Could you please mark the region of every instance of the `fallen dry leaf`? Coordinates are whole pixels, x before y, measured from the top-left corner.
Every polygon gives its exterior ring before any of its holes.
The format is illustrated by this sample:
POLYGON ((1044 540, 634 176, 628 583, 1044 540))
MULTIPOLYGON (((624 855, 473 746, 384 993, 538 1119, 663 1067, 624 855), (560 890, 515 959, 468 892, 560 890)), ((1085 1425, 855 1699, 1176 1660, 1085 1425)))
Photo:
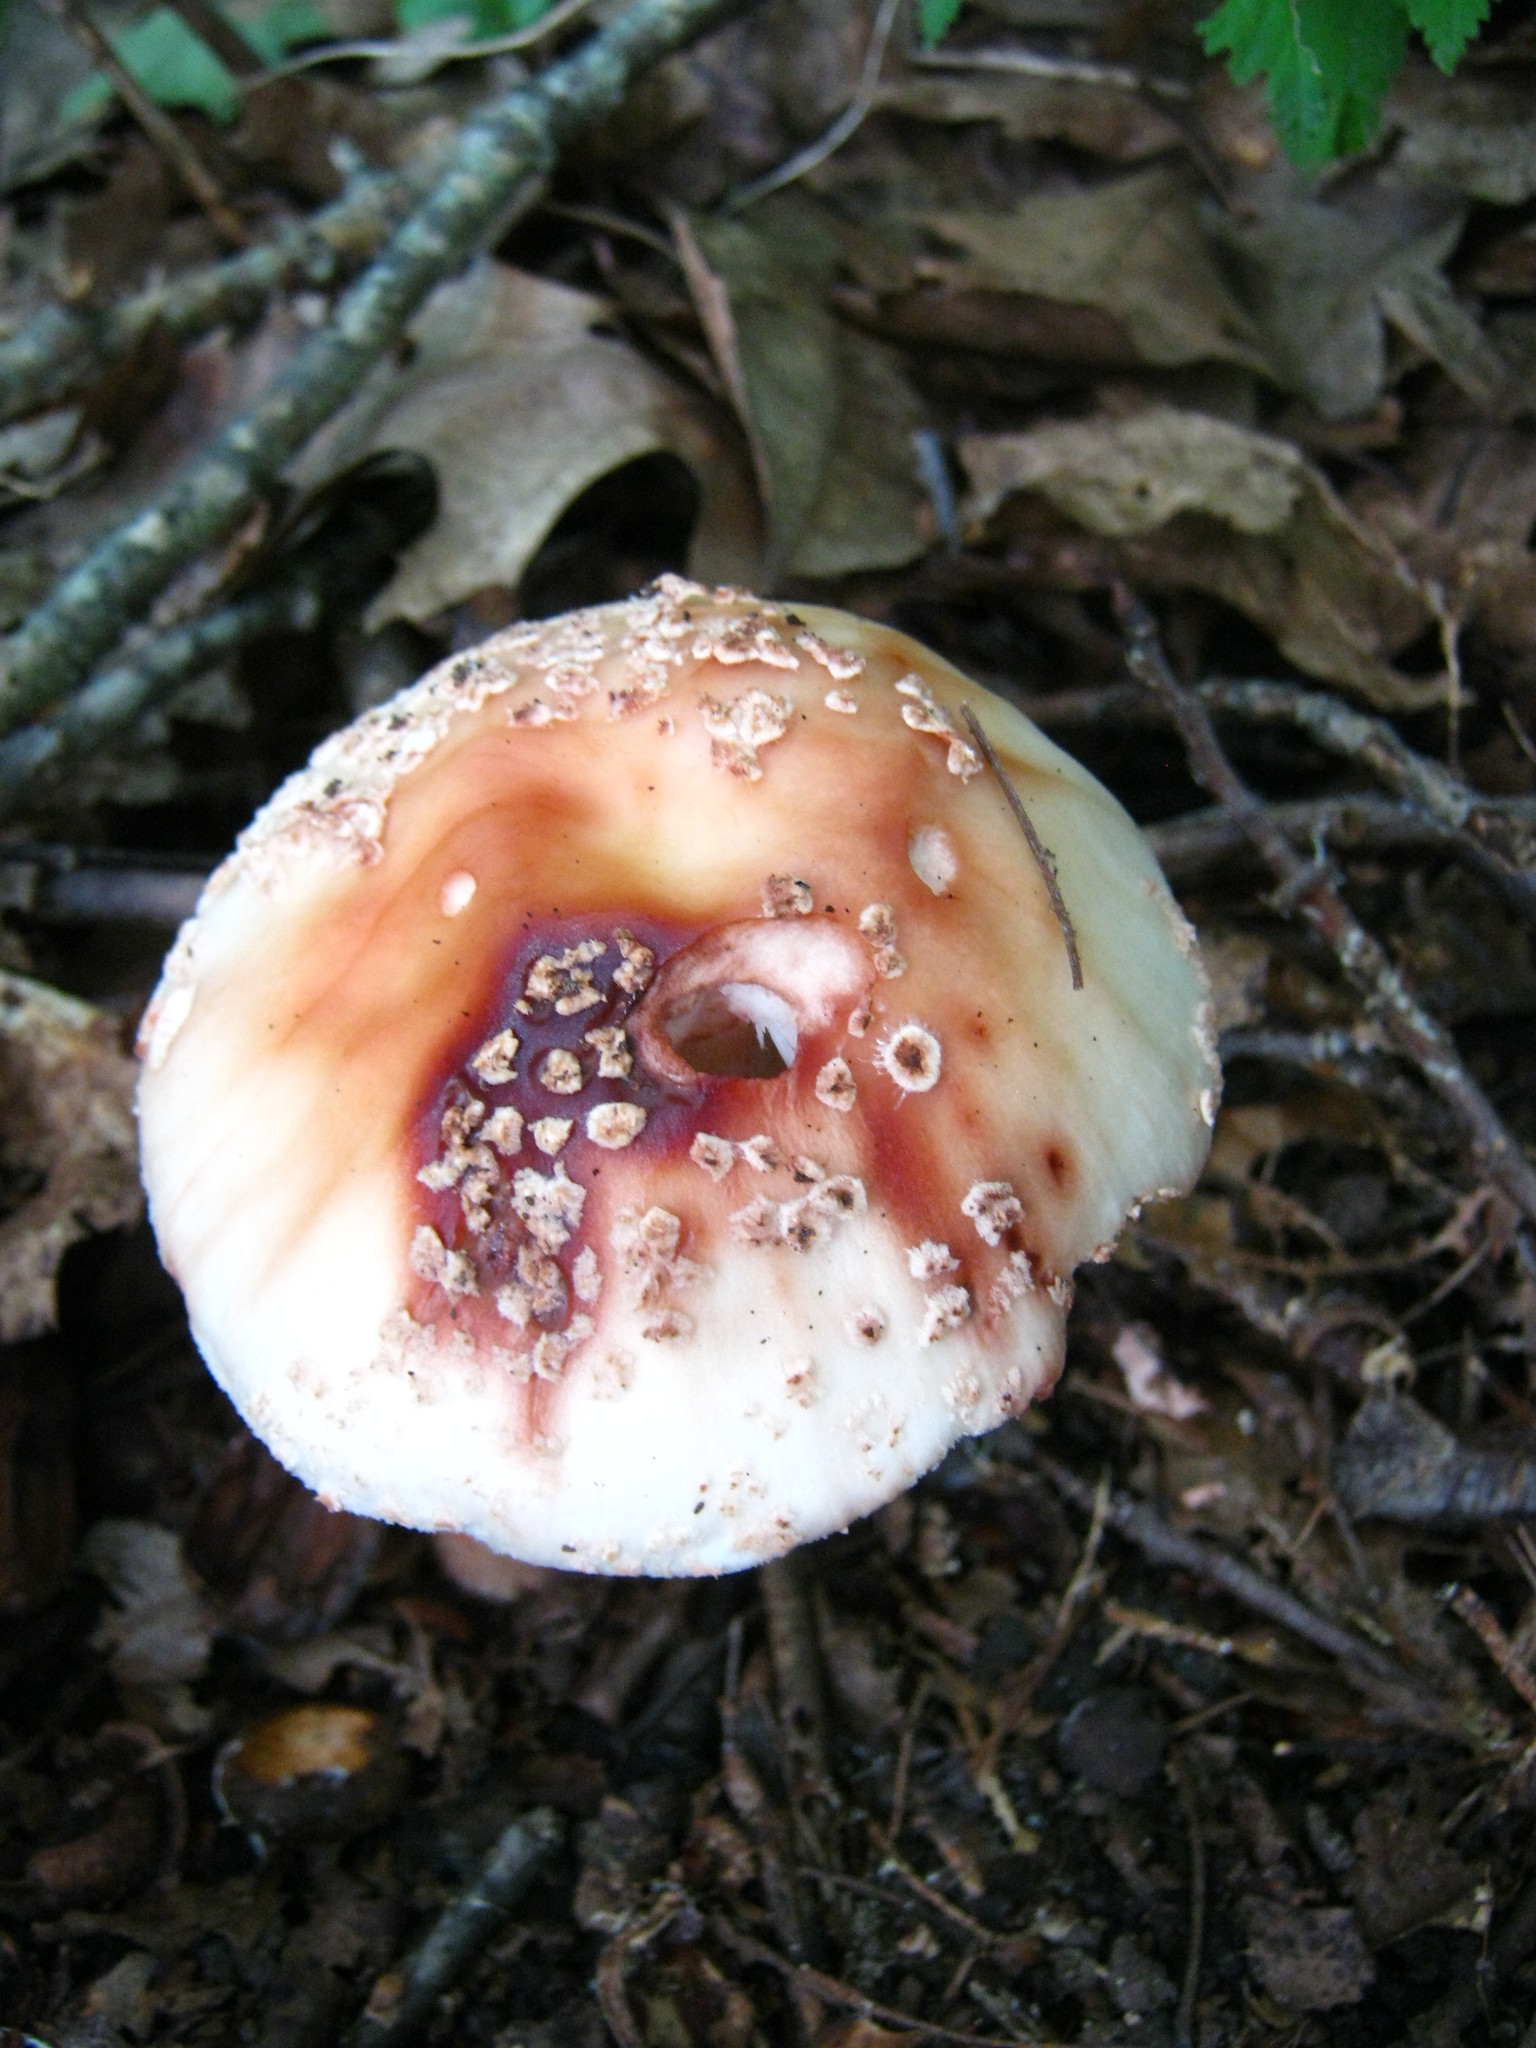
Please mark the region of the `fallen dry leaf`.
POLYGON ((1336 198, 1322 195, 1282 158, 1242 185, 1242 206, 1229 210, 1208 205, 1203 216, 1210 238, 1228 254, 1246 309, 1262 339, 1274 376, 1329 421, 1359 417, 1375 406, 1387 383, 1388 359, 1383 292, 1420 292, 1428 281, 1441 283, 1440 267, 1458 243, 1467 210, 1452 194, 1372 179, 1336 198))
POLYGON ((1268 367, 1262 343, 1230 291, 1207 244, 1192 193, 1174 173, 1158 167, 1091 188, 1034 192, 1006 211, 942 211, 920 215, 922 225, 963 254, 960 259, 933 268, 955 286, 1001 290, 1099 311, 1120 325, 1137 357, 1150 366, 1169 367, 1203 361, 1223 361, 1262 371, 1268 367))
POLYGON ((1354 518, 1329 484, 1292 444, 1201 413, 1155 405, 1130 416, 1052 423, 1018 433, 966 435, 958 449, 972 487, 966 513, 975 528, 987 528, 1010 499, 1034 497, 1077 527, 1125 545, 1121 572, 1134 581, 1199 589, 1226 601, 1265 629, 1299 668, 1354 690, 1385 709, 1421 703, 1427 692, 1394 670, 1388 657, 1430 623, 1430 611, 1383 540, 1354 518))
POLYGON ((1375 1971, 1350 1911, 1346 1908, 1306 1907, 1275 1899, 1252 1896, 1241 1902, 1249 1936, 1248 1956, 1254 1974, 1270 1996, 1293 2011, 1323 2011, 1358 2003, 1374 1980, 1375 1971))
POLYGON ((441 491, 438 519, 400 558, 398 570, 366 615, 372 629, 399 618, 420 621, 491 586, 513 587, 563 512, 594 482, 637 457, 668 451, 684 460, 702 492, 693 573, 733 580, 750 576, 755 566, 755 520, 745 468, 706 406, 622 341, 592 331, 607 309, 602 300, 487 259, 433 294, 412 329, 414 351, 405 367, 383 368, 299 466, 296 479, 312 489, 381 449, 409 450, 431 462, 441 491))
POLYGON ((0 975, 0 1199, 6 1211, 0 1223, 0 1342, 16 1342, 53 1328, 56 1318, 55 1277, 65 1250, 89 1232, 115 1228, 136 1220, 142 1211, 132 1104, 136 1078, 135 1063, 119 1048, 116 1022, 91 1006, 38 982, 7 973, 0 975))
POLYGON ((839 241, 803 194, 787 194, 744 217, 691 222, 692 239, 728 304, 728 333, 718 319, 710 338, 727 385, 738 384, 769 510, 772 566, 800 575, 826 577, 905 565, 927 550, 932 524, 917 477, 911 437, 924 417, 895 352, 843 325, 825 303, 840 255, 839 241))
POLYGON ((1467 71, 1452 81, 1420 63, 1404 69, 1388 100, 1383 130, 1399 132, 1391 155, 1396 178, 1430 188, 1451 189, 1473 199, 1504 206, 1520 205, 1536 195, 1536 125, 1532 125, 1530 91, 1524 78, 1467 71))
POLYGON ((880 91, 876 107, 921 120, 952 125, 992 122, 1013 142, 1062 141, 1098 156, 1126 163, 1138 162, 1179 144, 1179 127, 1141 95, 1066 78, 1048 79, 999 72, 918 70, 891 79, 880 91))

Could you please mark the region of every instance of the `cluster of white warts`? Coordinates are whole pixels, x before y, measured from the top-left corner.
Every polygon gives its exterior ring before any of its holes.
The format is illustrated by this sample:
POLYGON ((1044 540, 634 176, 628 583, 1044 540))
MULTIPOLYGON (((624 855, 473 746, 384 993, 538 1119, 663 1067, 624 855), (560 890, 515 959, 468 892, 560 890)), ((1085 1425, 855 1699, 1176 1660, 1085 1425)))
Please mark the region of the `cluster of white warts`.
MULTIPOLYGON (((715 1133, 699 1132, 689 1148, 692 1161, 720 1183, 739 1163, 762 1175, 785 1170, 806 1192, 781 1201, 760 1194, 728 1215, 731 1236, 747 1247, 780 1246, 804 1252, 826 1243, 840 1218, 864 1213, 868 1203, 864 1181, 853 1175, 828 1176, 821 1163, 799 1154, 787 1161, 771 1138, 764 1133, 740 1142, 715 1133)), ((1008 1181, 976 1181, 961 1200, 960 1209, 988 1247, 997 1247, 1024 1218, 1023 1203, 1008 1181)), ((975 1306, 968 1287, 948 1281, 929 1292, 919 1336, 924 1345, 934 1343, 969 1319, 975 1306)), ((1012 1249, 988 1295, 993 1312, 1004 1314, 1037 1284, 1028 1251, 1012 1249)), ((927 1239, 907 1252, 909 1271, 925 1287, 960 1268, 948 1245, 927 1239)), ((887 1328, 884 1312, 872 1303, 855 1310, 850 1325, 855 1336, 869 1345, 878 1342, 887 1328)), ((1058 1299, 1061 1282, 1052 1281, 1050 1292, 1058 1299)))
MULTIPOLYGON (((670 670, 685 659, 799 670, 801 649, 829 673, 828 710, 856 715, 860 700, 846 685, 862 677, 865 657, 836 647, 772 605, 694 626, 687 607, 712 595, 678 577, 664 577, 628 610, 623 645, 627 684, 610 693, 610 716, 632 714, 667 694, 670 670)), ((560 1319, 569 1305, 565 1277, 552 1258, 578 1224, 585 1192, 557 1165, 552 1177, 526 1167, 513 1174, 511 1204, 530 1234, 517 1253, 517 1280, 496 1292, 497 1309, 517 1326, 560 1319)), ((441 1155, 418 1176, 435 1191, 457 1186, 470 1234, 486 1230, 503 1158, 521 1149, 525 1120, 510 1106, 490 1112, 474 1097, 444 1112, 441 1155)), ((512 712, 515 724, 535 726, 576 718, 578 702, 593 693, 609 645, 599 622, 578 613, 555 629, 515 629, 496 650, 503 660, 537 650, 548 701, 535 696, 512 712)), ((731 1232, 743 1242, 809 1249, 825 1240, 838 1218, 864 1211, 864 1183, 797 1160, 796 1175, 813 1183, 808 1193, 784 1203, 761 1197, 730 1217, 731 1232)), ((698 704, 716 765, 746 780, 761 778, 759 751, 786 733, 793 709, 787 698, 755 686, 728 700, 707 696, 698 704)), ((681 1223, 667 1211, 622 1212, 614 1238, 627 1272, 639 1275, 642 1307, 652 1307, 665 1274, 681 1286, 699 1270, 677 1253, 681 1223)), ((562 1017, 603 1002, 589 967, 606 949, 599 940, 536 961, 518 1009, 549 1001, 562 1017)), ((936 1035, 911 1019, 877 1042, 876 1063, 903 1092, 926 1092, 938 1082, 943 1055, 936 1035)), ((947 768, 964 782, 983 765, 919 676, 907 675, 895 685, 907 727, 945 741, 947 768)), ((412 1240, 412 1268, 454 1296, 478 1292, 471 1256, 448 1248, 428 1225, 412 1240)), ((647 1118, 642 1105, 609 1101, 586 1113, 586 1136, 604 1149, 624 1149, 640 1135, 647 1118)), ((880 978, 895 978, 906 970, 891 905, 871 903, 858 918, 880 978)), ((920 1338, 929 1344, 958 1326, 973 1312, 968 1289, 949 1283, 930 1292, 920 1338)), ((488 1039, 469 1064, 487 1087, 512 1081, 521 1041, 510 1027, 488 1039)), ((602 1078, 627 1078, 633 1059, 621 1026, 600 1026, 585 1034, 602 1078)), ((849 1113, 858 1095, 852 1068, 840 1055, 822 1065, 813 1088, 823 1106, 849 1113)), ((537 1079, 554 1095, 576 1095, 586 1083, 578 1055, 559 1047, 542 1056, 537 1079)), ((534 1370, 556 1375, 568 1351, 591 1332, 591 1319, 578 1313, 561 1336, 547 1330, 536 1340, 534 1370)), ((806 883, 775 875, 764 892, 765 915, 808 914, 815 902, 806 883)), ((613 984, 642 989, 655 963, 648 951, 624 931, 614 935, 623 960, 613 984)), ((991 1293, 994 1306, 1003 1310, 1034 1285, 1027 1253, 1015 1250, 991 1293)), ((559 1154, 574 1131, 574 1118, 549 1115, 526 1126, 536 1148, 550 1158, 559 1154)), ((700 1133, 691 1155, 718 1179, 736 1156, 730 1141, 700 1133)), ((961 1206, 988 1244, 1001 1239, 970 1205, 999 1190, 1023 1214, 1008 1183, 976 1183, 961 1206)), ((577 1298, 590 1304, 601 1284, 590 1247, 572 1265, 577 1298)), ((680 1310, 664 1306, 641 1333, 658 1338, 688 1334, 692 1324, 680 1310)), ((877 1342, 886 1324, 873 1306, 857 1310, 852 1324, 863 1341, 877 1342)), ((766 1171, 770 1142, 762 1137, 738 1148, 748 1162, 766 1171)), ((864 1036, 871 1020, 867 1005, 848 1019, 851 1035, 864 1036)), ((727 601, 738 594, 720 590, 711 601, 727 601)), ((455 915, 473 887, 449 907, 455 915)))
MULTIPOLYGON (((672 671, 686 661, 710 661, 725 668, 750 664, 795 673, 806 655, 826 672, 831 685, 822 698, 828 711, 856 716, 861 699, 848 685, 863 677, 865 656, 830 644, 786 610, 724 587, 712 592, 676 576, 665 575, 625 610, 625 627, 618 649, 626 680, 608 691, 610 717, 624 717, 649 708, 669 694, 672 671), (691 607, 739 602, 752 608, 728 615, 696 620, 691 607)), ((577 719, 581 702, 599 690, 599 670, 612 651, 602 623, 588 614, 576 614, 554 626, 530 623, 500 635, 480 661, 511 665, 537 661, 543 693, 520 703, 510 715, 514 725, 537 728, 577 719)), ((761 779, 760 750, 785 737, 795 710, 789 697, 758 685, 727 698, 705 694, 698 703, 715 766, 746 781, 761 779)), ((981 772, 983 762, 920 677, 909 673, 895 684, 903 720, 912 731, 944 741, 947 769, 963 781, 981 772)), ((674 730, 671 716, 663 715, 663 729, 674 730)))
MULTIPOLYGON (((493 1294, 498 1313, 518 1329, 565 1320, 572 1292, 585 1307, 596 1301, 601 1285, 598 1261, 589 1246, 576 1255, 568 1278, 555 1259, 579 1226, 586 1193, 557 1160, 552 1174, 524 1166, 512 1172, 508 1206, 527 1234, 512 1255, 513 1276, 493 1294)), ((442 1113, 439 1154, 416 1178, 433 1193, 456 1190, 470 1239, 483 1239, 492 1228, 494 1203, 505 1187, 503 1162, 521 1152, 525 1133, 542 1156, 557 1159, 574 1132, 575 1118, 549 1115, 529 1121, 511 1104, 493 1109, 468 1091, 442 1113)), ((609 953, 608 943, 594 938, 534 960, 515 1008, 525 1016, 545 1004, 559 1017, 578 1016, 618 993, 637 997, 654 976, 654 953, 622 927, 612 935, 619 962, 605 992, 596 985, 592 964, 609 953)), ((430 1225, 414 1233, 410 1254, 411 1269, 455 1299, 482 1291, 473 1252, 449 1248, 430 1225)), ((626 1150, 646 1127, 647 1111, 638 1103, 611 1100, 589 1109, 583 1121, 587 1139, 605 1151, 626 1150)), ((510 1025, 489 1037, 470 1058, 469 1069, 489 1089, 516 1081, 522 1040, 510 1025)), ((535 1338, 530 1368, 538 1377, 557 1377, 569 1353, 592 1333, 591 1317, 577 1312, 560 1332, 546 1327, 535 1338)), ((595 1057, 595 1079, 628 1079, 633 1069, 633 1052, 623 1026, 609 1023, 586 1030, 581 1041, 595 1057)), ((542 1087, 556 1097, 580 1093, 588 1081, 578 1054, 555 1047, 542 1055, 535 1072, 542 1087)))

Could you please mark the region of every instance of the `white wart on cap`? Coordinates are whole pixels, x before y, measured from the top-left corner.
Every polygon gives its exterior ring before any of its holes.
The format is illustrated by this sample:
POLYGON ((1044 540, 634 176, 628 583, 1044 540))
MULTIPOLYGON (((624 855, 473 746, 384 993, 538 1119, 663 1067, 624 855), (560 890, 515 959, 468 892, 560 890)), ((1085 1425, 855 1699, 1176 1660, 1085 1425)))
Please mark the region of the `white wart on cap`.
POLYGON ((1023 719, 904 636, 834 611, 783 608, 668 578, 634 601, 505 631, 329 740, 256 818, 179 938, 141 1031, 143 1158, 154 1223, 210 1369, 275 1453, 331 1503, 416 1527, 460 1531, 528 1562, 623 1573, 728 1572, 843 1526, 898 1494, 962 1436, 987 1429, 1051 1387, 1060 1365, 1071 1269, 1108 1247, 1136 1202, 1190 1185, 1206 1155, 1218 1081, 1194 941, 1133 825, 1103 788, 1023 719), (999 783, 964 734, 969 702, 1055 859, 1084 969, 1074 991, 1061 929, 999 783))

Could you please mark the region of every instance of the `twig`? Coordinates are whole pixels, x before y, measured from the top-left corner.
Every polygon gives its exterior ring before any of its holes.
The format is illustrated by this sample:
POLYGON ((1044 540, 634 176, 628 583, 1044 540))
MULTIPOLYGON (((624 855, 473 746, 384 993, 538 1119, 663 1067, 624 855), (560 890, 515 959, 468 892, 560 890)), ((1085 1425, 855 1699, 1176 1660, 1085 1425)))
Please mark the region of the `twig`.
MULTIPOLYGON (((1173 1529, 1150 1507, 1119 1494, 1109 1502, 1108 1524, 1155 1562, 1193 1573, 1343 1664, 1356 1682, 1366 1681, 1370 1690, 1383 1689, 1399 1720, 1441 1733, 1464 1733, 1437 1699, 1425 1700, 1413 1686, 1408 1673, 1392 1659, 1214 1546, 1173 1529)), ((1026 1454, 1063 1497, 1084 1512, 1092 1512, 1096 1491, 1027 1439, 1020 1439, 1026 1454)))
POLYGON ((932 1688, 932 1675, 925 1671, 919 1679, 905 1713, 897 1752, 890 1811, 885 1836, 893 1844, 898 1840, 904 1825, 912 1755, 920 1719, 932 1688))
POLYGON ((70 572, 10 641, 0 698, 0 730, 11 730, 74 687, 186 564, 229 534, 320 426, 330 419, 402 333, 429 293, 507 229, 533 202, 565 143, 618 107, 631 83, 671 53, 742 11, 751 0, 637 0, 575 53, 481 114, 466 127, 439 182, 340 302, 327 326, 313 337, 253 408, 221 434, 167 491, 129 520, 70 572))
POLYGON ((1075 930, 1058 882, 1054 859, 1041 840, 1015 787, 971 706, 965 703, 961 708, 968 730, 989 767, 1001 785, 1010 809, 1019 825, 1046 886, 1052 909, 1061 930, 1067 953, 1073 990, 1082 990, 1084 983, 1075 930))
POLYGON ((832 1769, 820 1646, 803 1554, 794 1552, 762 1566, 758 1576, 765 1609, 779 1725, 791 1798, 790 1805, 804 1858, 821 1861, 820 1824, 837 1799, 832 1769))
POLYGON ((1184 1817, 1188 1841, 1189 1869, 1189 1892, 1188 1945, 1186 1963, 1174 2022, 1174 2048, 1192 2048, 1194 2021, 1203 1945, 1207 1884, 1205 1844, 1194 1784, 1177 1746, 1170 1753, 1169 1769, 1184 1817))
POLYGON ((9 843, 0 846, 0 905, 42 923, 134 921, 175 928, 193 913, 213 861, 192 865, 170 859, 164 862, 60 845, 9 843))
POLYGON ((995 72, 1110 89, 1160 98, 1187 100, 1193 96, 1193 87, 1185 80, 1143 74, 1126 66, 1060 56, 1014 47, 909 51, 909 61, 924 68, 995 72))
MULTIPOLYGON (((1315 832, 1348 838, 1353 846, 1442 843, 1491 881, 1524 916, 1536 918, 1536 804, 1485 797, 1444 766, 1410 749, 1385 719, 1364 714, 1327 693, 1267 680, 1216 678, 1200 682, 1192 692, 1209 710, 1260 724, 1286 724, 1302 731, 1326 752, 1365 767, 1400 798, 1406 810, 1363 794, 1271 808, 1271 814, 1291 838, 1303 836, 1309 829, 1308 810, 1316 810, 1315 832)), ((1069 729, 1111 720, 1132 722, 1167 714, 1167 708, 1134 688, 1107 686, 1023 701, 1031 719, 1047 729, 1069 729)), ((1155 827, 1168 848, 1165 864, 1224 858, 1246 836, 1235 818, 1206 847, 1186 846, 1182 837, 1203 827, 1216 836, 1222 811, 1155 827)))
MULTIPOLYGON (((744 1962, 765 1966, 827 2005, 854 2012, 869 2022, 956 2044, 958 2048, 1016 2048, 1014 2043, 949 2029, 884 2006, 841 1981, 806 1965, 793 1963, 773 1949, 736 1929, 720 1915, 710 1921, 710 1930, 717 1940, 744 1962)), ((1037 2042, 1033 2048, 1049 2048, 1049 2043, 1037 2042)))
POLYGON ((362 173, 334 203, 305 221, 289 224, 266 242, 136 293, 106 311, 52 304, 0 344, 0 423, 56 403, 158 334, 181 346, 223 324, 252 320, 275 293, 297 284, 328 288, 369 261, 411 206, 422 198, 440 161, 431 151, 404 173, 362 173))
MULTIPOLYGON (((1508 895, 1503 874, 1492 874, 1489 853, 1467 834, 1446 827, 1391 798, 1363 793, 1268 805, 1269 816, 1290 841, 1311 849, 1323 844, 1339 852, 1373 852, 1416 847, 1432 848, 1464 863, 1508 895)), ((1252 838, 1241 821, 1224 806, 1214 806, 1142 828, 1170 880, 1192 879, 1252 851, 1252 838)), ((1486 800, 1482 811, 1514 832, 1536 832, 1536 799, 1486 800)))
POLYGON ((668 214, 675 252, 716 373, 746 441, 760 503, 771 521, 774 498, 773 476, 767 447, 754 412, 742 360, 733 309, 724 281, 713 271, 684 212, 674 207, 668 214))
POLYGON ((138 657, 98 676, 50 718, 18 729, 0 742, 0 822, 15 816, 38 802, 40 785, 47 786, 67 764, 100 751, 125 734, 143 714, 254 641, 279 633, 312 631, 322 616, 325 599, 315 582, 286 579, 244 597, 214 613, 161 634, 138 657))
POLYGON ((741 212, 759 200, 805 176, 840 149, 860 127, 875 104, 884 58, 901 0, 880 0, 855 92, 845 108, 820 137, 771 170, 744 185, 726 199, 721 210, 728 215, 741 212))
POLYGON ((458 1978, 504 1918, 520 1903, 564 1838, 564 1825, 550 1808, 536 1808, 503 1830, 471 1885, 442 1912, 420 1945, 392 1972, 380 1979, 352 2034, 352 2048, 398 2048, 427 2022, 439 1998, 458 1978))
POLYGON ((175 12, 223 64, 237 82, 259 78, 266 69, 264 59, 239 30, 210 0, 169 0, 175 12))
POLYGON ((629 1919, 604 1945, 594 1975, 594 1988, 602 2015, 619 2048, 644 2048, 644 2039, 631 2012, 625 1988, 625 1978, 634 1959, 659 1938, 687 1906, 686 1898, 674 1887, 666 1887, 648 1908, 629 1919))
POLYGON ((1196 779, 1241 822, 1280 884, 1285 899, 1325 943, 1398 1050, 1414 1062, 1459 1118, 1480 1166, 1527 1219, 1536 1219, 1536 1170, 1518 1147, 1483 1090, 1464 1066, 1450 1034, 1423 1008, 1408 982, 1380 944, 1356 919, 1326 875, 1299 855, 1223 753, 1205 705, 1173 678, 1150 614, 1123 589, 1117 593, 1117 608, 1126 634, 1127 662, 1134 677, 1166 706, 1178 727, 1196 779))
POLYGON ((1519 1967, 1536 1944, 1536 1878, 1530 1881, 1492 1933, 1486 1955, 1476 1958, 1464 1978, 1434 2006, 1414 2019, 1411 2036, 1404 2036, 1397 2048, 1457 2048, 1468 2025, 1486 2011, 1490 1994, 1519 1967))
POLYGON ((1471 1587, 1463 1586, 1456 1589, 1451 1599, 1452 1610, 1471 1628, 1512 1687, 1532 1711, 1536 1713, 1536 1682, 1494 1614, 1471 1587))
POLYGON ((194 201, 203 209, 225 240, 241 247, 249 240, 245 227, 229 207, 213 175, 171 117, 151 99, 128 69, 81 0, 53 0, 53 5, 71 32, 89 51, 153 146, 160 152, 194 201))
POLYGON ((1270 681, 1218 681, 1199 690, 1201 701, 1259 723, 1284 723, 1303 731, 1323 750, 1369 767, 1379 780, 1427 819, 1450 832, 1468 834, 1484 858, 1484 864, 1528 917, 1536 914, 1536 834, 1520 830, 1501 807, 1490 805, 1454 773, 1408 747, 1385 719, 1364 715, 1332 696, 1270 681))

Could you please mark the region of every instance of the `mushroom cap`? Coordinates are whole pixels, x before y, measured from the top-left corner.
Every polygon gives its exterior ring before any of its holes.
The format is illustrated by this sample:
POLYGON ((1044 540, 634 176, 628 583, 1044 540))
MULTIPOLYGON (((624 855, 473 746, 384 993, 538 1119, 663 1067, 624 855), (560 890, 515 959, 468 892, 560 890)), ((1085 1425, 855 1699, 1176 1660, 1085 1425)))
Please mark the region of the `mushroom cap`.
POLYGON ((689 1575, 741 1569, 836 1529, 893 1498, 949 1449, 1048 1392, 1060 1368, 1073 1266, 1106 1251, 1139 1201, 1188 1188, 1206 1158, 1219 1078, 1194 938, 1131 821, 1104 788, 1018 714, 902 634, 832 610, 782 607, 668 577, 634 600, 503 631, 328 740, 255 818, 178 938, 141 1029, 141 1145, 153 1222, 208 1365, 257 1434, 331 1505, 421 1528, 466 1532, 507 1556, 590 1571, 689 1575), (1083 987, 1073 989, 1062 931, 1000 781, 964 734, 969 702, 1054 859, 1081 955, 1083 987))

